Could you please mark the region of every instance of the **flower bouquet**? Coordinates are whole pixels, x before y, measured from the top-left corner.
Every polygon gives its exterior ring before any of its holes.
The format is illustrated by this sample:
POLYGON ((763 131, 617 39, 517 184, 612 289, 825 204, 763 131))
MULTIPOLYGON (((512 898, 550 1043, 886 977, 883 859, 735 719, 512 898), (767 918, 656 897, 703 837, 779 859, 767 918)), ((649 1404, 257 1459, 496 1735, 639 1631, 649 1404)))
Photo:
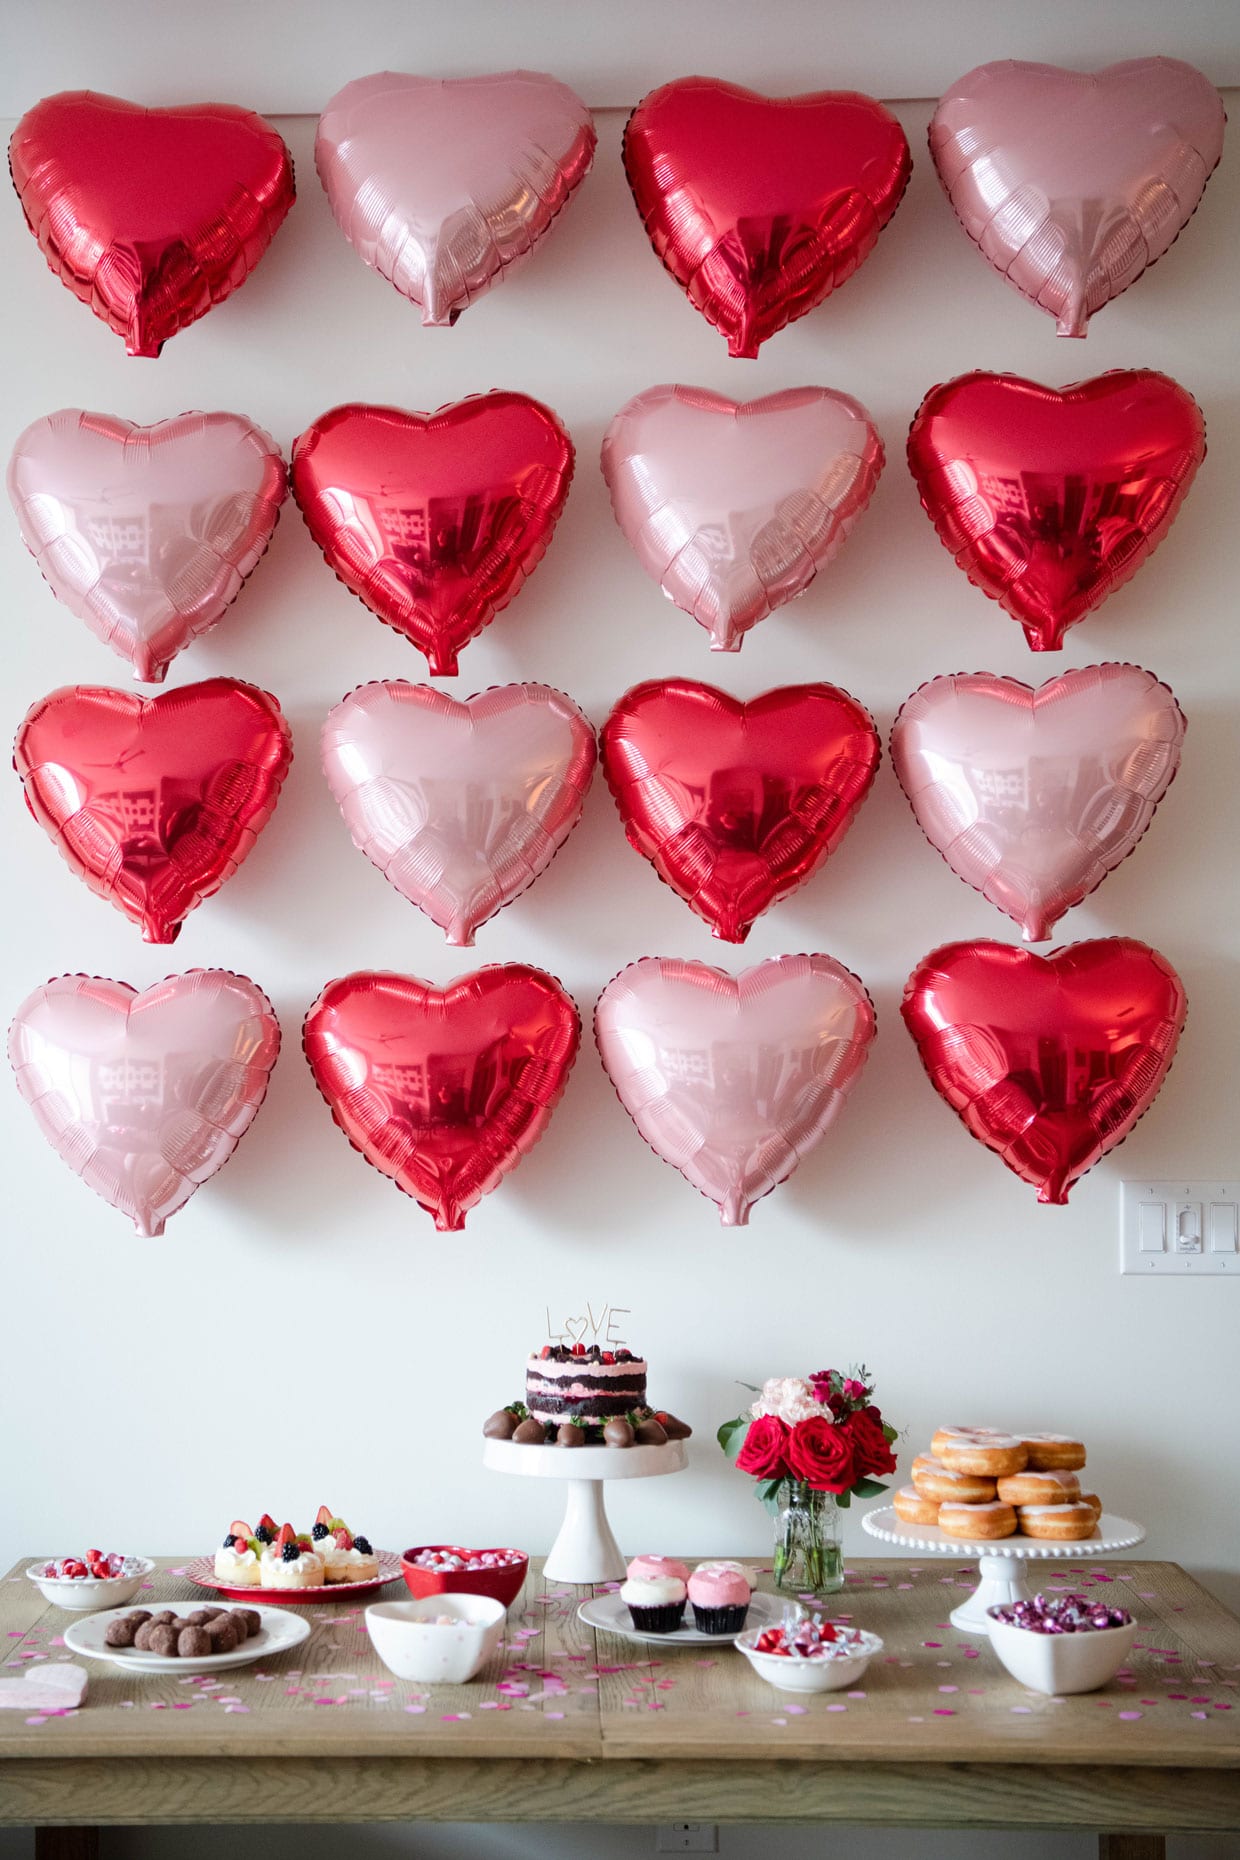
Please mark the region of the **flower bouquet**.
POLYGON ((831 1369, 803 1378, 771 1378, 763 1384, 748 1412, 724 1423, 717 1432, 720 1445, 740 1469, 758 1480, 758 1496, 775 1517, 774 1573, 777 1586, 823 1594, 843 1587, 839 1510, 848 1506, 852 1496, 873 1497, 887 1489, 879 1478, 897 1470, 892 1444, 898 1436, 873 1401, 873 1382, 864 1365, 847 1375, 831 1369))

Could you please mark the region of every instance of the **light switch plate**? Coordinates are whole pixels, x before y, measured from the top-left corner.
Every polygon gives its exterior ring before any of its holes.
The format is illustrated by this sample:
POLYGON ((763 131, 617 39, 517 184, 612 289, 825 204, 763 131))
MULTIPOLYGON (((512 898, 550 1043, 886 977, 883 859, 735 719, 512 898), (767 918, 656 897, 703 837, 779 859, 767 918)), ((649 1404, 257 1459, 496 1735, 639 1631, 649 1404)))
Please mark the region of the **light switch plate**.
POLYGON ((1231 1275, 1240 1280, 1240 1180, 1156 1181, 1140 1180, 1121 1183, 1121 1274, 1231 1275))

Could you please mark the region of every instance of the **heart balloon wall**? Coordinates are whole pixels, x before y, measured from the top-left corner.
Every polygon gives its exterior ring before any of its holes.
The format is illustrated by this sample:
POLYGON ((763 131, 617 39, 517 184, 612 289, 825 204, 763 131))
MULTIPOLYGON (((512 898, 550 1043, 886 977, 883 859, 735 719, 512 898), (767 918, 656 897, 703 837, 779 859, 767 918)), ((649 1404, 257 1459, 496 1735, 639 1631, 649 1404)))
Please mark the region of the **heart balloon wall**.
POLYGON ((1127 664, 1102 664, 1073 671, 1036 688, 988 673, 941 676, 919 689, 899 711, 891 736, 892 763, 924 833, 959 876, 1021 925, 1026 941, 1044 941, 1064 911, 1079 902, 1134 850, 1178 768, 1186 723, 1172 692, 1144 669, 1127 664))
POLYGON ((458 652, 512 599, 545 552, 567 497, 574 461, 573 445, 554 412, 522 393, 490 392, 449 405, 430 415, 361 404, 342 405, 321 416, 293 444, 292 487, 311 533, 338 577, 380 618, 419 647, 435 674, 455 675, 458 652))
POLYGON ((943 542, 970 579, 1020 622, 1032 651, 1059 650, 1065 632, 1132 577, 1166 535, 1205 455, 1205 425, 1194 399, 1173 380, 1152 370, 1116 371, 1058 390, 1018 378, 977 371, 932 389, 915 415, 908 441, 909 463, 925 508, 943 542))
POLYGON ((1186 1013, 1186 995, 1178 975, 1163 956, 1130 938, 1111 938, 1069 945, 1046 956, 995 942, 959 942, 938 948, 920 962, 906 985, 902 1013, 931 1081, 970 1132, 1038 1191, 1038 1201, 1062 1206, 1076 1180, 1125 1138, 1156 1097, 1173 1059, 1186 1013))
POLYGON ((294 201, 293 169, 288 149, 271 125, 250 111, 221 103, 152 110, 116 97, 75 90, 43 99, 19 121, 9 145, 10 169, 23 211, 52 271, 124 340, 129 355, 157 357, 165 341, 230 295, 252 273, 294 201))
POLYGON ((361 686, 334 707, 325 721, 322 740, 323 769, 355 843, 392 884, 443 928, 449 945, 472 945, 475 930, 534 881, 550 862, 579 819, 597 756, 593 728, 569 698, 545 685, 523 684, 497 687, 461 702, 430 687, 389 680, 361 686))
POLYGON ((742 942, 757 915, 804 884, 839 844, 873 781, 881 751, 869 712, 839 688, 821 683, 778 688, 745 704, 712 687, 683 680, 653 680, 630 689, 614 708, 601 733, 604 770, 631 845, 652 863, 657 872, 723 940, 742 942))
POLYGON ((872 497, 885 458, 882 442, 865 407, 849 396, 824 387, 799 388, 741 404, 705 389, 664 384, 639 394, 616 414, 603 441, 602 465, 617 522, 647 573, 660 583, 665 594, 709 632, 712 650, 736 651, 748 629, 806 588, 837 550, 872 497))
POLYGON ((602 1061, 622 1104, 651 1148, 719 1207, 723 1226, 747 1226, 750 1205, 785 1180, 826 1133, 862 1068, 875 1030, 872 1002, 858 979, 827 955, 815 954, 780 957, 746 970, 737 979, 700 963, 647 957, 621 971, 603 991, 596 1008, 595 1035, 602 1061))
POLYGON ((139 992, 125 983, 81 975, 62 976, 35 990, 19 1007, 9 1032, 9 1056, 22 1097, 30 1104, 40 1131, 62 1160, 96 1192, 130 1218, 141 1236, 160 1236, 168 1218, 226 1163, 262 1103, 280 1045, 279 1025, 265 993, 247 978, 220 970, 190 970, 139 992))
POLYGON ((824 92, 774 99, 717 79, 688 76, 665 85, 646 96, 629 118, 622 146, 626 171, 639 213, 656 252, 696 308, 725 336, 731 356, 756 357, 761 343, 814 308, 858 269, 898 205, 912 169, 908 143, 898 122, 879 102, 854 92, 824 92))
POLYGON ((8 489, 25 542, 54 594, 102 640, 131 664, 136 680, 162 683, 172 657, 221 618, 268 547, 286 493, 287 469, 273 439, 248 419, 231 413, 190 413, 145 427, 108 415, 69 408, 36 421, 18 438, 8 469, 8 489))
POLYGON ((1222 98, 1199 70, 1178 60, 1157 57, 1118 62, 1091 75, 1033 62, 1005 61, 978 66, 942 97, 930 125, 930 147, 939 177, 965 230, 998 272, 1025 296, 1055 317, 1059 336, 1084 337, 1088 318, 1127 287, 1170 247, 1191 217, 1222 152, 1225 119, 1222 98))
POLYGON ((424 325, 451 325, 467 306, 529 256, 590 168, 596 139, 588 108, 567 86, 542 73, 515 71, 458 79, 439 79, 385 71, 352 81, 332 98, 320 118, 315 145, 316 166, 338 224, 364 261, 421 308, 424 325))
POLYGON ((75 873, 141 927, 145 941, 166 944, 176 939, 185 915, 226 881, 247 855, 275 805, 292 757, 291 732, 276 701, 254 686, 221 677, 147 698, 102 687, 68 686, 38 701, 24 718, 15 743, 14 765, 23 782, 28 806, 75 873))
POLYGON ((580 1042, 580 1021, 573 1001, 549 975, 515 962, 483 968, 441 989, 405 975, 358 972, 330 982, 306 1015, 303 1044, 311 1070, 337 1124, 366 1160, 431 1213, 440 1231, 459 1231, 470 1208, 499 1184, 540 1138, 563 1091, 580 1042))

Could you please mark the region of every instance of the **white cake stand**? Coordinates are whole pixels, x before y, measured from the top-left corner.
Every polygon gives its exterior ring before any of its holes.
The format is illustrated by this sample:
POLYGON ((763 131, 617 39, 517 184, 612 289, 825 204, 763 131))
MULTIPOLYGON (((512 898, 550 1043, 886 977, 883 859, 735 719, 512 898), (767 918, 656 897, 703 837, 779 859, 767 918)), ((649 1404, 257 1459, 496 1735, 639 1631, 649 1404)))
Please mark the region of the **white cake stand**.
POLYGON ((673 1474, 687 1467, 684 1441, 670 1441, 663 1445, 621 1448, 601 1446, 573 1447, 526 1445, 491 1438, 484 1442, 483 1466, 499 1472, 563 1481, 568 1486, 564 1522, 545 1564, 545 1575, 552 1580, 585 1585, 624 1578, 627 1568, 607 1519, 604 1498, 606 1482, 673 1474))
POLYGON ((871 1536, 923 1555, 978 1557, 979 1584, 966 1601, 951 1612, 950 1619, 955 1626, 973 1634, 989 1635, 991 1626, 987 1611, 990 1607, 1029 1598, 1033 1593, 1025 1567, 1031 1561, 1089 1559, 1134 1547, 1144 1541, 1147 1532, 1140 1525, 1104 1512, 1090 1538, 1073 1542, 1053 1542, 1019 1535, 1001 1540, 969 1540, 953 1537, 935 1526, 906 1524, 891 1507, 881 1507, 863 1516, 862 1526, 871 1536))

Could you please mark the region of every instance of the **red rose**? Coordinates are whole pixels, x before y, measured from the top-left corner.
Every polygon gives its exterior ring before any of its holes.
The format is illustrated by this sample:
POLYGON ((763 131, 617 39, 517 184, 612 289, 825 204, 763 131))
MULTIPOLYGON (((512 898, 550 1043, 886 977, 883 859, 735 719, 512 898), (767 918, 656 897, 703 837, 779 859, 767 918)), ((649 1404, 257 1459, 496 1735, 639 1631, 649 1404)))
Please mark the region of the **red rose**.
POLYGON ((813 1417, 793 1427, 787 1446, 788 1463, 793 1475, 814 1489, 838 1494, 850 1489, 856 1477, 852 1436, 844 1425, 837 1425, 822 1417, 813 1417))
POLYGON ((881 1419, 877 1410, 871 1407, 855 1410, 844 1424, 851 1438, 857 1475, 865 1477, 876 1477, 895 1473, 897 1462, 882 1430, 881 1419))
POLYGON ((750 1423, 745 1440, 736 1460, 738 1469, 761 1479, 774 1479, 787 1477, 786 1455, 788 1436, 788 1428, 777 1416, 767 1415, 754 1418, 750 1423))

